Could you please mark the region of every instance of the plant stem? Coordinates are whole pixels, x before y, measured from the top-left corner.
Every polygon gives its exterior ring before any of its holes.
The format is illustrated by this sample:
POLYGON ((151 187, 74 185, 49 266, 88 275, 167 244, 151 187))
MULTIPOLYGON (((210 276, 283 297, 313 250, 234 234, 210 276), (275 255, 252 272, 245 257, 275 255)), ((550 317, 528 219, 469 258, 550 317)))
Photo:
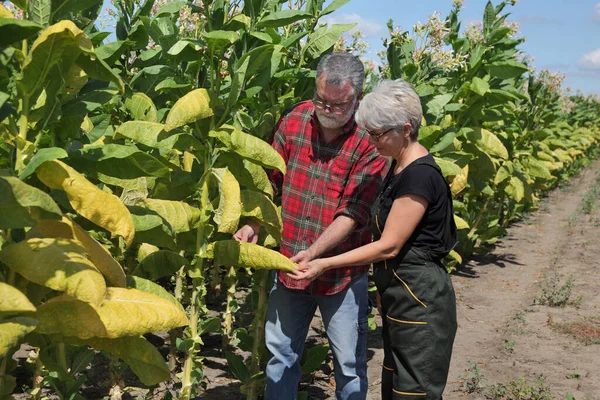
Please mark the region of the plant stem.
POLYGON ((64 370, 64 371, 68 373, 68 367, 65 348, 65 344, 63 342, 59 342, 58 344, 57 342, 57 360, 59 364, 64 370))
POLYGON ((4 391, 4 378, 6 370, 8 357, 4 357, 0 365, 0 393, 3 393, 4 391))
POLYGON ((223 325, 222 348, 223 352, 227 351, 231 337, 232 327, 234 320, 234 313, 236 308, 235 297, 237 281, 236 270, 234 266, 230 266, 224 279, 224 281, 227 286, 227 290, 226 309, 223 315, 223 325))
MULTIPOLYGON (((254 277, 258 283, 258 302, 256 312, 252 324, 252 334, 253 340, 252 353, 249 362, 249 366, 250 376, 253 376, 260 372, 260 363, 261 347, 264 346, 264 328, 266 316, 269 287, 269 280, 270 274, 268 270, 255 271, 254 277)), ((252 380, 248 385, 247 400, 256 400, 258 396, 258 392, 260 380, 252 380)))

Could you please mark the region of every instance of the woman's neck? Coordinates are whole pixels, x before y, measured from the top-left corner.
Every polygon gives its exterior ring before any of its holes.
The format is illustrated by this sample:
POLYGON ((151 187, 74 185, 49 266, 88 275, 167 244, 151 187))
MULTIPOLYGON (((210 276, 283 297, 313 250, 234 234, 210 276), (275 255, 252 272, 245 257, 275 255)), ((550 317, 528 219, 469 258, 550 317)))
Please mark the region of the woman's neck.
POLYGON ((428 154, 427 150, 421 145, 416 141, 410 142, 407 146, 399 151, 398 155, 393 157, 396 162, 395 167, 394 174, 400 173, 404 168, 417 159, 424 156, 428 154))

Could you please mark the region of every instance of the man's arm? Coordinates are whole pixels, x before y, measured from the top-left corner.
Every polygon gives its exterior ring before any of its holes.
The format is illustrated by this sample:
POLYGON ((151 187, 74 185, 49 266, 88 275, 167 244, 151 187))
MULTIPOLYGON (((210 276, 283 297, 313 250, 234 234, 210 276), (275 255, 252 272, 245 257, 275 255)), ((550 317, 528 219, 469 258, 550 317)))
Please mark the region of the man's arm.
POLYGON ((323 232, 307 250, 302 251, 289 259, 296 263, 306 263, 318 257, 337 246, 341 243, 350 235, 357 225, 355 220, 345 215, 339 215, 323 232))

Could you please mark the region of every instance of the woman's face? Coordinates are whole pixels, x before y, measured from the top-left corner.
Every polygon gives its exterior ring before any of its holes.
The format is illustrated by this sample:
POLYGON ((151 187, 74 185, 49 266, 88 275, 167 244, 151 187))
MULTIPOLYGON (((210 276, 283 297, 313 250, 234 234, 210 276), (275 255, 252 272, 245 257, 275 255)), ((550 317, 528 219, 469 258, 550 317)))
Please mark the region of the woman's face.
POLYGON ((404 125, 404 132, 400 132, 398 128, 385 129, 367 130, 369 134, 369 143, 375 146, 378 151, 381 155, 394 157, 398 155, 402 149, 408 145, 409 138, 407 132, 407 125, 408 125, 408 132, 410 132, 410 124, 404 125))

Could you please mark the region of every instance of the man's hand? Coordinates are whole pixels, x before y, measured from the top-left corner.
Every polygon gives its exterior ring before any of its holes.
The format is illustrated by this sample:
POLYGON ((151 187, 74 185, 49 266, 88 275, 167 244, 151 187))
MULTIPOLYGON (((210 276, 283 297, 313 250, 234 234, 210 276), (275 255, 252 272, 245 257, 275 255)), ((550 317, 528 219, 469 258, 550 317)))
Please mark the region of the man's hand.
POLYGON ((288 273, 287 275, 291 278, 297 280, 307 280, 312 281, 316 279, 327 270, 327 263, 322 259, 317 259, 307 263, 298 265, 294 273, 288 273))
POLYGON ((252 243, 256 244, 258 240, 259 229, 256 225, 247 224, 238 230, 233 236, 233 238, 239 241, 252 243))
POLYGON ((297 254, 290 258, 291 261, 302 266, 306 265, 309 262, 313 259, 313 257, 312 253, 308 250, 304 250, 297 253, 297 254))

